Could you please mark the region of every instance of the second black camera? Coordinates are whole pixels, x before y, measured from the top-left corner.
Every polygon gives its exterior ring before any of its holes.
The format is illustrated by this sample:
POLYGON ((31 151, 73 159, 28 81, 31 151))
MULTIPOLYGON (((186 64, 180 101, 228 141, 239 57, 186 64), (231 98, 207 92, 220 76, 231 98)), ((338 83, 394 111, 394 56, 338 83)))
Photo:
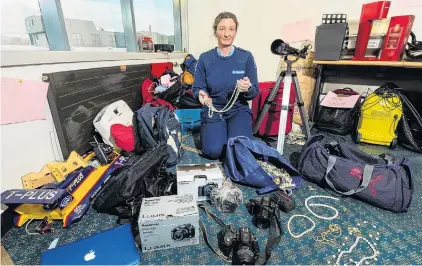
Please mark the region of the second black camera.
POLYGON ((252 234, 250 228, 244 227, 241 228, 236 232, 231 225, 224 229, 217 234, 218 244, 219 248, 224 255, 225 256, 232 259, 232 265, 250 265, 254 264, 259 255, 259 247, 258 243, 256 239, 252 234))
POLYGON ((171 235, 172 239, 176 241, 180 241, 189 238, 193 238, 195 235, 195 228, 193 225, 189 224, 185 224, 177 227, 172 230, 172 234, 171 235))
POLYGON ((203 186, 199 186, 198 189, 198 196, 203 197, 201 196, 209 197, 211 193, 212 190, 218 187, 219 186, 215 183, 209 183, 203 186))

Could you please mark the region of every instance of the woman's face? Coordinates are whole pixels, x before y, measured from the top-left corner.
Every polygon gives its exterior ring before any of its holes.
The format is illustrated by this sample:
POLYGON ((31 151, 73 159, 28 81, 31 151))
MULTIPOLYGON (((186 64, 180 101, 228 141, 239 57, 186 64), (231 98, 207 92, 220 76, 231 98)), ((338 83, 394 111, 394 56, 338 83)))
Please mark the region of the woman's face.
POLYGON ((236 28, 236 24, 234 20, 230 18, 228 19, 221 19, 217 27, 216 36, 218 40, 219 45, 224 46, 231 46, 235 38, 237 32, 236 28))

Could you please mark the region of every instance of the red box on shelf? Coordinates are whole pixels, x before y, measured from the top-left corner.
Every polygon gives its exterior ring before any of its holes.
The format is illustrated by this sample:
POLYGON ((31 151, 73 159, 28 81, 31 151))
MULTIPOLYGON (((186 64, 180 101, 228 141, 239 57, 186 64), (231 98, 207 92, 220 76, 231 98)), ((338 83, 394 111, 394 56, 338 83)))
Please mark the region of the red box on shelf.
POLYGON ((365 60, 365 55, 372 28, 372 21, 386 18, 390 9, 391 1, 379 1, 375 2, 362 5, 362 10, 360 19, 357 39, 354 57, 353 56, 352 60, 365 60))
POLYGON ((411 15, 406 15, 402 16, 396 16, 391 18, 388 30, 384 40, 381 52, 380 59, 382 61, 400 61, 405 51, 406 45, 411 32, 415 16, 411 15))

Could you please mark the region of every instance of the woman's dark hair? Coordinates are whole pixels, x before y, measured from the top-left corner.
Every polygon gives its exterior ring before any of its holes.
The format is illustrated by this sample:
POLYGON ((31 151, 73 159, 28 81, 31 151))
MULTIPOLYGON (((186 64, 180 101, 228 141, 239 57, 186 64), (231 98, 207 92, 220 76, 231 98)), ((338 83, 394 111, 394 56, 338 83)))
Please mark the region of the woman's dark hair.
POLYGON ((217 27, 219 23, 222 19, 233 19, 236 25, 236 31, 237 31, 239 24, 237 18, 233 13, 229 12, 223 12, 219 14, 218 14, 214 20, 213 29, 215 35, 217 31, 217 27))

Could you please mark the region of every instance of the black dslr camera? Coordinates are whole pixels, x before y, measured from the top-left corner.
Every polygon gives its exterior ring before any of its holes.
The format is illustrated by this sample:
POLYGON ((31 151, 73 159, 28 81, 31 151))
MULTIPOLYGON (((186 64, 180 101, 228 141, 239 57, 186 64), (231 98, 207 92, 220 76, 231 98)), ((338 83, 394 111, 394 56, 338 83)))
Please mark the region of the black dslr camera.
POLYGON ((198 189, 198 196, 204 196, 209 197, 211 195, 211 191, 216 188, 218 188, 218 185, 215 183, 209 183, 203 186, 199 186, 198 189))
POLYGON ((278 207, 277 203, 272 200, 272 199, 268 197, 264 197, 259 199, 250 199, 246 206, 248 212, 252 217, 252 223, 257 227, 262 229, 266 229, 270 227, 271 222, 271 218, 278 212, 278 207))
POLYGON ((279 191, 272 194, 268 197, 264 197, 256 199, 250 199, 246 206, 248 212, 252 217, 252 223, 257 227, 263 229, 268 229, 271 223, 271 219, 274 215, 278 215, 279 210, 287 213, 295 208, 295 202, 293 198, 288 195, 283 191, 279 191))
POLYGON ((228 225, 225 229, 221 230, 217 236, 219 248, 224 255, 229 258, 232 258, 232 265, 250 265, 254 264, 259 255, 259 247, 258 243, 256 239, 249 228, 245 227, 240 228, 239 231, 235 231, 231 225, 228 225))
POLYGON ((172 230, 172 239, 176 241, 180 241, 187 238, 193 238, 195 235, 195 228, 193 225, 189 224, 185 224, 177 227, 172 230))

